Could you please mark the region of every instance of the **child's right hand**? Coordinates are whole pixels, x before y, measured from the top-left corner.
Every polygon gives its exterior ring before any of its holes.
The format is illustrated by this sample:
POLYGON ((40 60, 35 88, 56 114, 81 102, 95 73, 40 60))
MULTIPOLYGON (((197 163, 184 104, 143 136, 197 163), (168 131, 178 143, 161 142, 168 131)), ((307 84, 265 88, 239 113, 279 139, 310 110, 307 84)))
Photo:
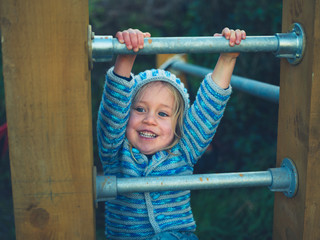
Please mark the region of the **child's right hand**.
POLYGON ((137 52, 144 47, 144 38, 149 37, 151 37, 151 34, 148 32, 141 32, 141 31, 137 29, 133 29, 129 28, 128 30, 120 31, 119 30, 116 34, 116 37, 120 43, 124 43, 126 46, 128 50, 132 50, 135 52, 137 52))

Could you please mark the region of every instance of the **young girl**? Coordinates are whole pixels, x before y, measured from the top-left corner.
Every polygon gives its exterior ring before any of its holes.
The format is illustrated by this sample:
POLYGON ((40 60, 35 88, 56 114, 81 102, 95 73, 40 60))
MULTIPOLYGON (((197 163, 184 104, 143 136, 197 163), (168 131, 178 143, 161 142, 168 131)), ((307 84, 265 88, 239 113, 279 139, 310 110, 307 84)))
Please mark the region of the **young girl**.
MULTIPOLYGON (((135 76, 131 72, 136 55, 119 55, 116 60, 115 66, 108 70, 106 77, 106 81, 98 116, 97 128, 99 153, 105 175, 115 175, 122 178, 132 178, 146 176, 188 175, 193 174, 193 166, 204 152, 212 139, 223 114, 227 102, 231 93, 230 81, 238 53, 221 54, 213 72, 205 77, 200 87, 194 102, 190 108, 188 94, 182 82, 172 73, 162 70, 148 70, 135 76)), ((106 235, 107 239, 198 239, 194 234, 196 227, 190 205, 190 191, 166 191, 164 192, 143 192, 118 195, 116 199, 107 201, 105 207, 106 235)), ((150 37, 150 33, 143 33, 138 30, 130 29, 116 34, 120 43, 126 44, 127 48, 136 52, 143 48, 143 37, 150 37)), ((219 34, 229 39, 230 47, 240 43, 246 36, 245 31, 225 29, 219 34)))

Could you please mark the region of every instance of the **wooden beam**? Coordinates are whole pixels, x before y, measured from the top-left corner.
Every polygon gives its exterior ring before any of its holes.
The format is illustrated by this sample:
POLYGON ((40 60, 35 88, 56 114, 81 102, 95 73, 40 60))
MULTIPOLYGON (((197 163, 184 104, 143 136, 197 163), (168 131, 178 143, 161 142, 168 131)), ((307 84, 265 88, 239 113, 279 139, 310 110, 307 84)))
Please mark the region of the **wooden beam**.
POLYGON ((21 0, 4 0, 1 7, 1 22, 3 57, 3 65, 9 138, 10 158, 13 194, 16 235, 16 239, 95 239, 94 211, 92 181, 93 156, 92 151, 91 85, 90 72, 88 68, 87 49, 88 1, 58 0, 35 0, 31 1, 21 0))
POLYGON ((274 228, 273 239, 288 239, 292 240, 311 239, 320 239, 320 163, 319 159, 320 153, 320 61, 319 55, 320 51, 320 0, 307 0, 303 1, 293 0, 283 0, 283 32, 288 30, 290 25, 295 22, 302 24, 307 38, 305 55, 302 62, 296 66, 292 66, 285 60, 281 61, 280 99, 279 108, 278 139, 277 164, 279 165, 283 158, 288 157, 294 161, 297 167, 299 178, 299 187, 297 195, 293 199, 289 199, 281 194, 275 194, 274 215, 274 228))

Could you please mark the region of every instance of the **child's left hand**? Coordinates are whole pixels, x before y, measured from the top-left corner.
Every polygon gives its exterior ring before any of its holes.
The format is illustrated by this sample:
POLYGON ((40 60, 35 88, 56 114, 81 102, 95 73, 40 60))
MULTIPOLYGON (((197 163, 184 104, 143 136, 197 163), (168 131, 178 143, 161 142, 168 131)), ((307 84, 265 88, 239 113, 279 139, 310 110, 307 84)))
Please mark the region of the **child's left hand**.
MULTIPOLYGON (((223 29, 221 34, 217 33, 213 35, 216 36, 224 36, 228 41, 229 39, 229 45, 232 47, 241 43, 241 39, 242 40, 246 39, 246 32, 243 30, 236 29, 238 30, 229 29, 227 27, 223 29)), ((239 53, 224 53, 221 55, 232 57, 230 58, 235 58, 239 56, 239 53)))

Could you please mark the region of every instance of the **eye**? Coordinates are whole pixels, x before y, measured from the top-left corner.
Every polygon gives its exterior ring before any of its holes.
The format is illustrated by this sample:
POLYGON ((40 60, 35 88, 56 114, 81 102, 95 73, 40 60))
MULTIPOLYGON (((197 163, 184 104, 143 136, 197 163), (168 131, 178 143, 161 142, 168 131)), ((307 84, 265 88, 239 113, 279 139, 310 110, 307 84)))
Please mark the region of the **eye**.
POLYGON ((142 112, 140 113, 145 112, 144 108, 140 107, 136 107, 135 110, 138 112, 142 112))
POLYGON ((158 115, 162 117, 168 117, 169 115, 163 112, 159 112, 158 115))

